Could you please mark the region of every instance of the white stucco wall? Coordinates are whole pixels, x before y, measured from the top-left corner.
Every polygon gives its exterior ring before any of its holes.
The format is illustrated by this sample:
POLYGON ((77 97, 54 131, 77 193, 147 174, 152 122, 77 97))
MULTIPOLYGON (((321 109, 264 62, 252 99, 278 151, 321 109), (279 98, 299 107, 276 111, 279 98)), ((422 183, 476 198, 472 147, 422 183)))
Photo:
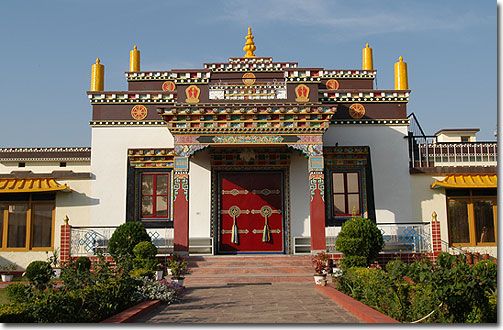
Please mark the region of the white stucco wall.
POLYGON ((96 199, 99 204, 92 206, 91 212, 92 225, 109 226, 117 226, 125 222, 126 212, 127 159, 127 148, 174 148, 173 138, 166 127, 92 127, 92 145, 91 168, 95 177, 92 187, 92 197, 96 199))
POLYGON ((291 237, 310 237, 310 197, 309 184, 308 163, 308 159, 299 153, 292 150, 291 156, 290 173, 289 181, 290 185, 289 189, 290 195, 290 219, 291 237))
POLYGON ((189 237, 206 238, 210 238, 211 222, 211 170, 210 157, 208 151, 204 150, 195 154, 191 158, 189 172, 189 237))
POLYGON ((341 146, 370 146, 374 193, 377 222, 409 222, 419 220, 412 218, 410 203, 411 193, 408 154, 407 130, 408 126, 366 125, 331 125, 325 134, 323 140, 325 146, 333 146, 337 143, 341 146))
POLYGON ((79 162, 67 161, 67 167, 60 167, 60 162, 40 161, 23 161, 26 166, 24 167, 18 167, 18 161, 2 161, 0 164, 0 173, 9 173, 13 171, 31 171, 34 173, 50 173, 53 171, 64 171, 85 172, 90 172, 90 162, 78 161, 79 162))

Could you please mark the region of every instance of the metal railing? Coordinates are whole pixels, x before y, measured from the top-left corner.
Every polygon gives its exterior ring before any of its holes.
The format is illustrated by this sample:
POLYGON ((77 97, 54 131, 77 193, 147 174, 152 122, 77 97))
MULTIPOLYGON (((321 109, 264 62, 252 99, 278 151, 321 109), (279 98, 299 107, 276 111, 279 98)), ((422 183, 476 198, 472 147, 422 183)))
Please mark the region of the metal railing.
MULTIPOLYGON (((431 251, 431 241, 430 222, 414 222, 412 223, 378 223, 377 225, 383 234, 384 244, 383 252, 412 252, 416 253, 429 252, 431 251)), ((327 250, 329 253, 333 253, 337 252, 335 245, 341 227, 326 227, 325 234, 326 232, 327 250)))
POLYGON ((440 143, 436 142, 432 142, 432 137, 423 137, 409 136, 409 143, 410 167, 417 168, 447 166, 497 166, 497 142, 470 142, 462 143, 444 142, 440 143))
MULTIPOLYGON (((108 242, 117 227, 107 226, 97 226, 95 227, 71 227, 70 256, 93 256, 99 254, 108 255, 108 242)), ((174 232, 172 228, 147 228, 146 230, 151 238, 152 242, 158 249, 158 255, 165 255, 171 253, 173 249, 173 237, 174 232)))

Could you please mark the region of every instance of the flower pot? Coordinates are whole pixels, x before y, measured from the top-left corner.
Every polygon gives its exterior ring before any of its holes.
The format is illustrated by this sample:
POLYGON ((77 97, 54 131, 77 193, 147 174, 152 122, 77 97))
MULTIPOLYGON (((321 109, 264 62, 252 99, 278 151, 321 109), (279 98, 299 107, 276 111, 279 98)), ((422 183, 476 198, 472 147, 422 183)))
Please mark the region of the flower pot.
POLYGON ((2 274, 1 276, 2 282, 12 282, 13 278, 13 275, 9 274, 2 274))
POLYGON ((61 272, 61 268, 53 268, 53 273, 55 278, 60 278, 61 272))
POLYGON ((161 270, 157 270, 156 273, 156 280, 161 280, 163 277, 163 271, 161 270))
POLYGON ((342 276, 342 271, 341 269, 337 267, 333 267, 332 270, 332 274, 334 277, 338 277, 342 276))
POLYGON ((177 283, 182 286, 183 286, 184 278, 174 278, 173 276, 172 281, 176 283, 177 283))
POLYGON ((326 274, 315 274, 314 277, 315 284, 318 285, 325 286, 327 282, 326 278, 326 274))

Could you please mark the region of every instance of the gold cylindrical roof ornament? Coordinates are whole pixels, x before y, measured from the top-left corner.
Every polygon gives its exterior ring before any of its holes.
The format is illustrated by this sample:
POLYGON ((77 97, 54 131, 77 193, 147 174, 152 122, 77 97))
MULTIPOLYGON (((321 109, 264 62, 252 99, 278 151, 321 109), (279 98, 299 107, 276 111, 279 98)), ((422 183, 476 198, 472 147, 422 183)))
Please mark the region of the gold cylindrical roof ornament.
POLYGON ((254 41, 254 36, 253 36, 251 27, 248 27, 248 33, 246 37, 245 38, 246 40, 244 48, 243 46, 243 51, 245 51, 245 53, 244 57, 246 58, 250 58, 255 57, 254 50, 255 52, 256 48, 254 41))
POLYGON ((408 80, 407 67, 407 63, 403 61, 403 57, 401 56, 400 55, 398 62, 396 62, 394 66, 395 84, 395 90, 408 90, 408 80))
POLYGON ((91 80, 90 91, 103 91, 104 89, 104 65, 101 64, 99 58, 97 58, 95 64, 92 64, 91 75, 91 80))
POLYGON ((362 70, 374 70, 373 63, 373 57, 372 48, 370 48, 368 43, 367 42, 365 48, 362 49, 362 70))
POLYGON ((134 45, 133 50, 130 51, 130 66, 129 71, 132 72, 139 72, 140 70, 140 51, 138 50, 136 45, 134 45))

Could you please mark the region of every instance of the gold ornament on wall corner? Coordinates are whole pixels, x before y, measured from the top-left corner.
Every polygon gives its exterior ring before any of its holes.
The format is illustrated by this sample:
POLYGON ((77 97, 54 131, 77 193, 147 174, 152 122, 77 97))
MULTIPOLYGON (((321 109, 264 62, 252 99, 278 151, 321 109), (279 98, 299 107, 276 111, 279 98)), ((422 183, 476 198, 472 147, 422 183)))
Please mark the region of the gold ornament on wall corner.
POLYGON ((256 75, 255 77, 254 73, 248 72, 243 74, 242 79, 243 83, 247 86, 250 86, 254 84, 256 80, 256 75))
POLYGON ((186 97, 186 102, 192 104, 200 103, 199 102, 200 88, 195 85, 191 85, 187 87, 185 91, 186 97))
POLYGON ((294 99, 298 102, 308 102, 309 100, 309 93, 310 89, 307 85, 303 84, 299 84, 295 89, 296 99, 294 99))
POLYGON ((176 84, 172 81, 165 81, 162 85, 162 90, 164 91, 173 92, 176 88, 176 84))
POLYGON ((352 118, 357 119, 361 119, 365 114, 365 108, 362 104, 358 103, 353 103, 349 108, 349 113, 352 118))
POLYGON ((133 119, 138 120, 142 120, 146 118, 148 114, 148 109, 143 105, 136 105, 132 107, 131 111, 131 115, 133 119))

